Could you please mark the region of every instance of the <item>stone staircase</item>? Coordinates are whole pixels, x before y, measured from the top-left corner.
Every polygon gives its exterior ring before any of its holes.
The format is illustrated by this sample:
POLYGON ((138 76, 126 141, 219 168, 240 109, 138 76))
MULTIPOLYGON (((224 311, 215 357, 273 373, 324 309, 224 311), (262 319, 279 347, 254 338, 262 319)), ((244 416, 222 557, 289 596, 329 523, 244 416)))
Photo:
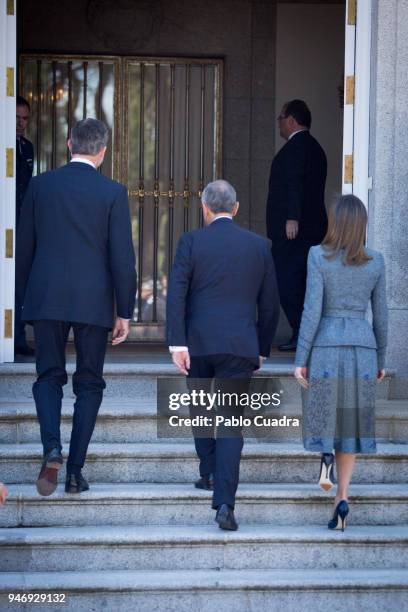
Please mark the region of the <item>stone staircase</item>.
MULTIPOLYGON (((62 483, 52 497, 39 498, 34 485, 42 455, 31 389, 35 371, 32 364, 0 365, 0 479, 9 484, 10 497, 0 513, 0 610, 61 610, 62 604, 9 602, 8 593, 65 593, 67 610, 203 611, 208 612, 297 610, 313 611, 355 609, 365 612, 376 606, 405 610, 408 606, 408 402, 390 399, 390 380, 380 387, 377 415, 378 454, 358 459, 350 497, 351 506, 350 521, 344 534, 325 528, 332 508, 332 495, 323 493, 315 484, 319 463, 319 457, 303 450, 298 428, 276 428, 268 439, 248 439, 244 448, 236 511, 241 528, 236 532, 223 532, 214 522, 209 493, 192 487, 198 471, 192 440, 156 439, 156 376, 175 376, 168 363, 108 363, 104 372, 108 385, 84 471, 90 482, 91 490, 78 496, 64 494, 62 483)), ((300 417, 299 391, 291 376, 292 367, 283 365, 266 367, 263 376, 277 376, 276 385, 287 399, 277 413, 300 417)), ((62 434, 64 442, 69 439, 73 392, 68 386, 62 414, 62 434)))

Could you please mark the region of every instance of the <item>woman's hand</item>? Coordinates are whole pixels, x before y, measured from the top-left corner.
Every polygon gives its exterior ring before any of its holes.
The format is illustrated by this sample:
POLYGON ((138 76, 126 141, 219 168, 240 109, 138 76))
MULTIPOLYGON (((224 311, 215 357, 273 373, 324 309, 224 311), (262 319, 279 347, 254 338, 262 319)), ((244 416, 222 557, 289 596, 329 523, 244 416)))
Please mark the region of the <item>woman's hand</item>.
POLYGON ((309 386, 309 384, 307 380, 307 368, 305 367, 296 367, 295 370, 294 375, 297 381, 303 388, 307 389, 309 386))
POLYGON ((385 369, 380 369, 379 371, 378 369, 377 380, 378 383, 382 381, 385 377, 385 369))

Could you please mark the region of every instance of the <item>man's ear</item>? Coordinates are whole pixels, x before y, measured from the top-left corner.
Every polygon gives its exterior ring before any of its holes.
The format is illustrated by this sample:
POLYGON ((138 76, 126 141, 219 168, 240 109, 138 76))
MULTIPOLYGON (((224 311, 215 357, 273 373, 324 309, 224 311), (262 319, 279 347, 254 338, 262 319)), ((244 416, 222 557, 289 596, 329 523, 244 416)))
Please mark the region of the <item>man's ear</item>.
POLYGON ((239 207, 239 202, 237 201, 234 206, 234 207, 231 212, 232 216, 235 217, 238 211, 239 207))
POLYGON ((69 150, 71 153, 72 155, 72 142, 70 138, 67 141, 67 145, 69 150))
POLYGON ((291 130, 292 128, 294 129, 298 127, 298 124, 295 118, 290 115, 289 114, 288 120, 291 130))

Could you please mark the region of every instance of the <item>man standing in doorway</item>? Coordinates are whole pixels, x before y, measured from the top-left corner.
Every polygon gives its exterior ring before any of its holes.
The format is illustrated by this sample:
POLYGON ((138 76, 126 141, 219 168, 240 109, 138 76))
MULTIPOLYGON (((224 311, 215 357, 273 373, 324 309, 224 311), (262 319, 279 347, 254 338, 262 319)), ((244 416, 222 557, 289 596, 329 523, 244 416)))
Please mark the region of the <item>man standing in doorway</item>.
POLYGON ((291 100, 284 105, 278 117, 280 136, 287 141, 274 158, 270 173, 266 220, 268 237, 272 240, 272 253, 275 262, 281 305, 292 329, 292 336, 288 342, 279 346, 281 351, 296 351, 297 342, 306 288, 307 260, 310 247, 321 242, 327 230, 327 216, 324 199, 327 170, 327 162, 325 152, 317 141, 309 132, 311 125, 311 112, 303 100, 291 100))
MULTIPOLYGON (((18 96, 16 103, 16 232, 18 228, 23 200, 33 173, 33 159, 34 155, 32 142, 25 137, 30 115, 30 106, 28 102, 25 98, 18 96)), ((21 306, 16 293, 15 312, 15 321, 14 346, 16 355, 30 356, 34 356, 34 351, 27 343, 25 329, 25 325, 21 320, 21 306)))
POLYGON ((76 370, 73 376, 73 390, 76 397, 67 467, 65 492, 80 493, 90 487, 81 473, 105 388, 103 368, 109 330, 113 327, 112 344, 116 345, 124 341, 128 335, 135 302, 136 286, 135 259, 128 202, 127 189, 97 171, 104 159, 108 140, 108 127, 96 119, 87 118, 74 125, 68 145, 72 156, 71 162, 56 170, 35 176, 31 181, 24 200, 18 234, 16 259, 19 296, 23 303, 23 320, 33 321, 36 347, 37 380, 32 387, 40 426, 44 457, 36 488, 41 495, 50 495, 56 488, 58 471, 63 464, 60 430, 61 406, 64 386, 67 382, 65 351, 69 333, 72 327, 76 352, 76 370), (112 326, 115 297, 117 318, 112 326))

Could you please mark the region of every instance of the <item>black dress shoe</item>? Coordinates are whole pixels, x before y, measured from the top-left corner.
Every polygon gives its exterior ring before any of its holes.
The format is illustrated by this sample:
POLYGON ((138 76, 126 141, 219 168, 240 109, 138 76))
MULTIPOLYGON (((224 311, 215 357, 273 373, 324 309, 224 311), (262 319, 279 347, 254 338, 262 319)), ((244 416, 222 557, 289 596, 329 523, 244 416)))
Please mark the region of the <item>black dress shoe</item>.
POLYGON ((279 345, 278 349, 283 352, 296 351, 297 347, 298 337, 298 333, 294 333, 289 341, 286 343, 279 345))
POLYGON ((223 504, 218 507, 216 515, 215 520, 219 525, 220 528, 226 530, 232 530, 234 531, 238 529, 238 525, 235 519, 234 512, 227 504, 223 504))
POLYGON ((58 472, 63 463, 63 458, 59 449, 60 448, 54 448, 45 455, 40 472, 36 484, 38 493, 43 496, 49 496, 54 492, 57 486, 58 478, 58 472))
POLYGON ((200 479, 195 482, 194 486, 199 489, 210 490, 212 491, 214 488, 214 478, 212 474, 208 474, 210 475, 205 475, 200 477, 200 479))
POLYGON ((24 356, 28 356, 32 357, 35 356, 35 350, 29 346, 27 345, 25 346, 16 346, 15 349, 15 354, 17 355, 24 356))
POLYGON ((70 493, 80 493, 89 490, 89 486, 85 478, 81 474, 77 475, 73 474, 67 474, 66 479, 65 488, 65 492, 70 493))

